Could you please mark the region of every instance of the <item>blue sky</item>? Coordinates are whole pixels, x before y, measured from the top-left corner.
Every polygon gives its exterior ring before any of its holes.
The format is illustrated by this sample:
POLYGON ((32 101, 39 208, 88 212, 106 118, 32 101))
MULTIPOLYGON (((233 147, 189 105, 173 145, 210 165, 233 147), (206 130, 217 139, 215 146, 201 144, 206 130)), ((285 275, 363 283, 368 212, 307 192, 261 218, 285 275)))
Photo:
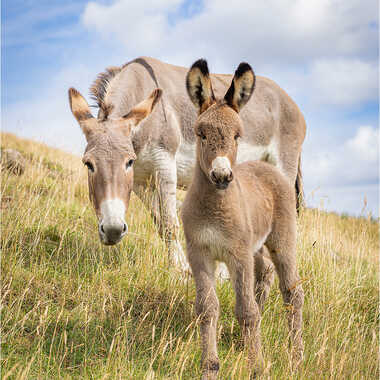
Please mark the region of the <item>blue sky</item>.
POLYGON ((200 57, 206 57, 213 72, 232 73, 240 61, 248 61, 258 74, 272 78, 292 96, 304 113, 308 129, 303 151, 303 168, 308 204, 312 206, 322 205, 325 209, 360 215, 369 211, 378 216, 378 46, 378 6, 376 1, 336 0, 269 0, 265 2, 216 0, 203 1, 159 0, 56 1, 9 0, 2 2, 2 129, 23 136, 33 138, 78 154, 82 153, 85 141, 69 109, 67 98, 67 88, 74 85, 88 98, 88 88, 99 72, 109 65, 120 65, 140 55, 154 56, 167 62, 187 66, 200 57), (363 212, 364 198, 367 205, 363 212))

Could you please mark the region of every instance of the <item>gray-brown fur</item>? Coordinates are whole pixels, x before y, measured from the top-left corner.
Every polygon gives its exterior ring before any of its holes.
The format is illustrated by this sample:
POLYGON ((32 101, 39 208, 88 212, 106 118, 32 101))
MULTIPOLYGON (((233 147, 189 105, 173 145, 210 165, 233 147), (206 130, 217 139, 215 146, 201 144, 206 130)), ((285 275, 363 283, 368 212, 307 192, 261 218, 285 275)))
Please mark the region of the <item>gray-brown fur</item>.
MULTIPOLYGON (((253 161, 237 164, 236 160, 240 136, 245 132, 238 113, 245 103, 241 97, 247 94, 236 76, 233 80, 227 97, 218 100, 208 99, 199 99, 193 102, 200 112, 194 127, 197 149, 197 156, 194 176, 182 207, 182 217, 186 240, 187 255, 196 285, 196 311, 199 317, 202 342, 202 379, 216 379, 219 366, 217 347, 217 322, 219 314, 219 304, 215 289, 215 268, 218 261, 224 262, 229 269, 236 294, 236 316, 240 324, 252 374, 261 372, 264 366, 260 335, 260 310, 267 294, 267 267, 263 261, 263 251, 268 249, 280 281, 280 287, 287 311, 292 344, 292 357, 296 366, 303 356, 302 323, 303 292, 296 265, 296 217, 294 185, 274 166, 260 161, 253 161), (210 105, 204 110, 203 103, 210 105)), ((197 70, 192 82, 210 86, 210 82, 202 71, 197 70), (204 75, 198 82, 196 75, 204 75)), ((254 75, 249 75, 247 81, 253 85, 254 75)), ((202 94, 213 92, 209 89, 196 92, 202 94)), ((190 83, 189 96, 193 97, 194 92, 190 83)), ((194 65, 189 74, 191 78, 194 65)))
MULTIPOLYGON (((193 126, 197 117, 197 113, 190 101, 185 86, 185 80, 188 69, 164 63, 148 56, 133 60, 120 68, 112 68, 99 75, 90 90, 100 108, 96 120, 84 120, 78 116, 89 117, 87 113, 83 114, 73 111, 86 135, 92 130, 88 124, 107 125, 107 131, 116 126, 138 104, 149 96, 157 86, 163 90, 162 96, 153 112, 128 134, 123 137, 132 145, 136 160, 133 166, 133 188, 137 195, 144 199, 146 186, 150 182, 152 191, 155 195, 154 210, 151 203, 145 203, 160 227, 160 231, 168 246, 171 258, 176 262, 182 257, 182 264, 187 265, 181 250, 178 235, 178 220, 176 212, 176 187, 186 188, 190 183, 195 164, 195 137, 193 131, 193 126)), ((248 102, 241 113, 245 131, 239 149, 238 162, 254 159, 264 159, 280 168, 292 184, 295 184, 301 148, 305 134, 305 124, 302 114, 296 105, 281 88, 269 79, 257 76, 255 94, 248 102)), ((226 92, 232 79, 232 75, 216 74, 209 74, 215 97, 222 97, 226 92)))
POLYGON ((150 114, 160 98, 162 93, 159 89, 154 90, 147 99, 139 103, 123 117, 111 120, 97 120, 91 115, 88 104, 77 90, 69 89, 69 100, 71 109, 86 137, 87 145, 83 158, 84 164, 89 168, 88 175, 89 194, 99 220, 99 232, 102 242, 108 245, 117 243, 127 231, 127 226, 124 220, 124 212, 117 216, 109 215, 107 224, 102 204, 108 200, 117 201, 117 206, 122 206, 127 210, 133 186, 133 175, 132 164, 137 159, 131 138, 132 131, 150 114))

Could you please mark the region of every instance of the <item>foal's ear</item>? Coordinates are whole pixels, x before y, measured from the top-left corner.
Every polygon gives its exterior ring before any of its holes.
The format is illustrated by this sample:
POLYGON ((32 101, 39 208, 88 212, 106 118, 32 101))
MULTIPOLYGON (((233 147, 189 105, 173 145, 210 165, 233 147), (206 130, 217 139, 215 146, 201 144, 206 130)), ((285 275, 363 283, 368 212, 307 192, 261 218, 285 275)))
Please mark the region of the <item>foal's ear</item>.
POLYGON ((238 67, 233 78, 231 85, 226 94, 224 98, 227 104, 231 107, 238 113, 244 105, 248 102, 254 90, 255 86, 256 78, 254 73, 251 67, 248 63, 242 62, 238 67))
POLYGON ((96 124, 96 119, 92 115, 89 108, 88 104, 82 95, 74 88, 70 88, 68 92, 71 111, 78 122, 87 139, 92 129, 96 124))
POLYGON ((203 59, 199 59, 192 65, 187 75, 186 80, 186 85, 188 94, 192 102, 199 112, 200 115, 215 102, 215 97, 213 91, 210 77, 208 68, 207 61, 203 59))
POLYGON ((140 122, 150 114, 160 99, 162 95, 162 90, 157 88, 151 93, 149 97, 141 102, 130 111, 127 115, 122 118, 132 123, 132 128, 137 126, 140 122))

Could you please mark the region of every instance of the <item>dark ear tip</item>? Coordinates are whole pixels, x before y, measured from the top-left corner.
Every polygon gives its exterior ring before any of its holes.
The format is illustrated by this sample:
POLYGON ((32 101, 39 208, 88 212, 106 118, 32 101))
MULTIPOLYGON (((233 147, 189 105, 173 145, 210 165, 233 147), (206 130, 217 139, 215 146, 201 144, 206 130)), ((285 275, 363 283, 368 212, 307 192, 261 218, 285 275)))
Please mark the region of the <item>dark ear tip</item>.
POLYGON ((190 70, 197 68, 201 71, 203 75, 207 75, 209 74, 208 65, 206 60, 202 58, 193 63, 190 70))
POLYGON ((71 87, 70 89, 69 87, 68 94, 70 107, 72 110, 72 98, 75 97, 78 92, 77 91, 75 88, 71 87))
POLYGON ((240 77, 248 71, 253 71, 251 67, 248 63, 244 62, 240 63, 236 71, 235 70, 235 75, 238 79, 240 77))
POLYGON ((70 96, 75 96, 79 94, 79 93, 75 88, 71 87, 71 89, 70 87, 68 91, 69 95, 70 96))
POLYGON ((161 97, 163 92, 162 89, 158 88, 157 88, 152 92, 151 97, 153 97, 153 102, 152 107, 154 107, 156 103, 160 100, 161 97))
POLYGON ((157 97, 157 100, 161 97, 163 92, 162 89, 158 88, 156 88, 153 92, 152 96, 153 95, 156 99, 157 97))

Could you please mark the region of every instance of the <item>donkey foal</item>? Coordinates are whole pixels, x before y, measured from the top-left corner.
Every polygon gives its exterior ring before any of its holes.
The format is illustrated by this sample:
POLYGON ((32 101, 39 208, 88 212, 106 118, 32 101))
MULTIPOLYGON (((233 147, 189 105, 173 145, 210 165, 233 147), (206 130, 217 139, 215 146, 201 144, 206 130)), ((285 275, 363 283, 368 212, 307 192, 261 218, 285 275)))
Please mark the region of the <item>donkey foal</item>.
POLYGON ((272 165, 259 161, 252 161, 236 165, 238 141, 243 132, 243 127, 238 113, 254 92, 255 76, 250 66, 245 63, 240 64, 224 99, 215 100, 206 61, 200 60, 195 62, 188 73, 186 82, 189 97, 200 112, 194 128, 197 137, 197 158, 193 179, 182 208, 182 217, 186 240, 188 258, 196 284, 196 311, 199 317, 202 342, 202 379, 216 379, 219 367, 217 348, 217 322, 219 314, 219 304, 215 289, 215 270, 217 261, 225 262, 230 272, 236 295, 236 315, 242 330, 242 334, 247 351, 252 375, 262 372, 264 364, 261 350, 260 327, 260 309, 269 290, 270 282, 264 272, 268 266, 264 261, 263 250, 268 248, 280 281, 280 287, 284 301, 287 305, 288 321, 291 334, 293 363, 298 364, 303 357, 303 346, 301 333, 302 321, 303 292, 296 266, 296 202, 294 188, 282 173, 272 165))

